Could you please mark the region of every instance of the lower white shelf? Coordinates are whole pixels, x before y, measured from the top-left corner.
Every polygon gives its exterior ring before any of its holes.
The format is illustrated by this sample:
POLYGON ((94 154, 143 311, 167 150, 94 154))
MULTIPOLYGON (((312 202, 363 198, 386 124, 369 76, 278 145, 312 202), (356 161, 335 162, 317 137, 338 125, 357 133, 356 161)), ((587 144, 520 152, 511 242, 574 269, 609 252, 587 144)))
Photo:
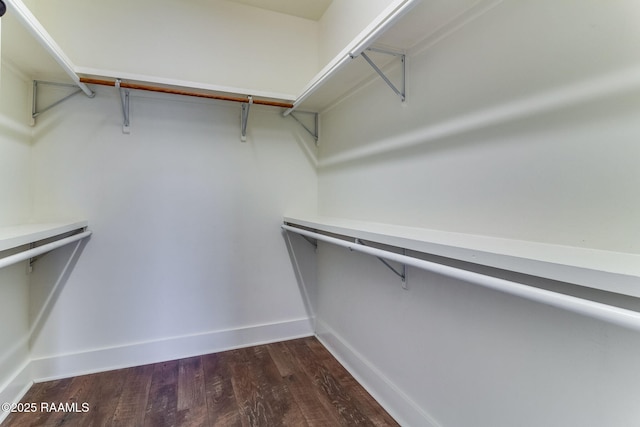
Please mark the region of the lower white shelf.
POLYGON ((89 223, 85 220, 79 221, 57 222, 35 223, 28 223, 16 225, 0 227, 0 251, 2 251, 14 248, 76 230, 86 228, 89 223))
POLYGON ((92 232, 86 230, 88 225, 87 221, 71 221, 69 222, 41 223, 32 223, 16 225, 12 226, 0 227, 0 252, 16 248, 43 240, 60 236, 59 238, 47 243, 16 253, 0 258, 0 269, 16 263, 32 258, 60 247, 81 240, 90 236, 92 232), (68 236, 61 236, 74 231, 81 231, 68 236))
POLYGON ((594 249, 506 239, 502 238, 425 229, 328 217, 312 216, 288 216, 284 218, 284 223, 305 227, 323 232, 337 234, 449 258, 555 280, 636 297, 640 297, 640 254, 615 252, 594 249))

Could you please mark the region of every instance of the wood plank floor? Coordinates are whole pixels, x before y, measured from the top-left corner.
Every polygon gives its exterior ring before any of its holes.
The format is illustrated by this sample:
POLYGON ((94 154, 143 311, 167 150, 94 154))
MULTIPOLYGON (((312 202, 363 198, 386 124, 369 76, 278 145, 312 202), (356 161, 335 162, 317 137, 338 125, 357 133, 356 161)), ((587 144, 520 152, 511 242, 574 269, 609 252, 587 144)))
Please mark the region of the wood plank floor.
POLYGON ((149 365, 35 384, 22 399, 22 403, 38 408, 34 413, 13 413, 2 423, 2 427, 44 426, 130 426, 134 427, 195 426, 394 426, 398 425, 315 338, 311 337, 149 365), (68 406, 62 410, 60 404, 68 406))

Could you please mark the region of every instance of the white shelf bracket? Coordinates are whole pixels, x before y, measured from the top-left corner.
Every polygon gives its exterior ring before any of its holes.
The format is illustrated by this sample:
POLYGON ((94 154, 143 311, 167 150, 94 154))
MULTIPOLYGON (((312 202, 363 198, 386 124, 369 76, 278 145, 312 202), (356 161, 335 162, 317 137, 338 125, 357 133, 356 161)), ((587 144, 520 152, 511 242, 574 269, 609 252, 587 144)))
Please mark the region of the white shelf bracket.
MULTIPOLYGON (((402 264, 401 270, 398 270, 391 265, 388 261, 381 257, 377 256, 375 257, 396 275, 401 278, 402 284, 402 288, 406 290, 408 289, 407 282, 407 271, 406 264, 402 264)), ((364 246, 368 246, 360 238, 356 238, 354 243, 364 246)), ((403 249, 402 255, 406 255, 406 249, 403 249)))
POLYGON ((38 116, 56 106, 67 100, 77 94, 83 92, 77 85, 51 82, 43 81, 33 80, 32 101, 32 118, 31 125, 34 126, 35 124, 35 120, 38 116), (38 89, 40 85, 45 85, 63 87, 75 88, 77 89, 73 92, 56 101, 38 111, 38 89))
POLYGON ((241 108, 241 141, 246 143, 246 135, 248 119, 250 106, 253 104, 253 100, 252 96, 248 96, 248 103, 242 103, 241 108))
POLYGON ((313 115, 313 129, 310 129, 304 122, 294 115, 293 111, 288 114, 301 125, 314 139, 316 145, 318 144, 319 136, 319 114, 316 112, 311 112, 299 111, 296 113, 300 114, 313 115))
POLYGON ((122 130, 123 134, 130 134, 130 90, 121 88, 121 80, 116 78, 115 86, 119 91, 120 96, 123 115, 123 125, 122 130))
POLYGON ((406 55, 401 53, 394 52, 387 50, 376 48, 369 48, 366 50, 370 51, 394 56, 399 58, 401 62, 401 77, 400 88, 396 87, 384 73, 371 59, 364 51, 360 54, 387 84, 400 98, 403 103, 406 99, 406 55))

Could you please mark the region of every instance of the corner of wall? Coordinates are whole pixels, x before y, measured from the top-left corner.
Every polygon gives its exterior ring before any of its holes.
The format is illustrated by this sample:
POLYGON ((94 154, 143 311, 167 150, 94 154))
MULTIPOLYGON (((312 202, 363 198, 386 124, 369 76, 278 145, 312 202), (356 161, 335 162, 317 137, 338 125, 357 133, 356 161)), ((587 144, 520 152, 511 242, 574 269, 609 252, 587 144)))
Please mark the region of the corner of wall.
POLYGON ((423 410, 403 392, 387 377, 373 365, 360 353, 351 346, 324 322, 318 319, 316 323, 316 336, 329 351, 374 398, 400 425, 409 426, 440 427, 439 423, 423 410))

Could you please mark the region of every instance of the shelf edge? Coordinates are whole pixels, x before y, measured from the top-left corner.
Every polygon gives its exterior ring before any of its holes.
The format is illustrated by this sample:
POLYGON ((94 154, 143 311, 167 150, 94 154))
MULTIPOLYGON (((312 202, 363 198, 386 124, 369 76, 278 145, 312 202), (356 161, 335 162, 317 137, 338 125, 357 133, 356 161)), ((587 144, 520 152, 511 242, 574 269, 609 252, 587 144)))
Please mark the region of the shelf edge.
POLYGON ((88 221, 84 220, 78 221, 58 222, 36 223, 27 223, 9 226, 0 227, 0 251, 9 250, 21 246, 79 229, 84 228, 88 226, 88 221))

